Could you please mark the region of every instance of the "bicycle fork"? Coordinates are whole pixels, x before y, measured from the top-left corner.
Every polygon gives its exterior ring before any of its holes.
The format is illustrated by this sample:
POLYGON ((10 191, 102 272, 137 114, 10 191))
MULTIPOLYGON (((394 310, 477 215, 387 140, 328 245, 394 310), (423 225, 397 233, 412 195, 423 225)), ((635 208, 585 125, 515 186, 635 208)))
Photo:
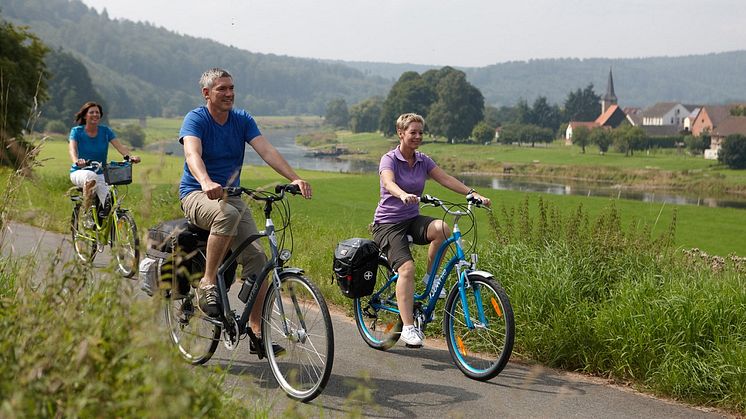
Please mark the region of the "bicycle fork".
POLYGON ((471 254, 471 262, 462 259, 456 266, 459 280, 459 294, 464 312, 464 320, 468 329, 472 330, 476 328, 484 329, 488 327, 484 307, 482 303, 481 292, 481 287, 472 286, 468 278, 469 272, 475 271, 477 260, 477 254, 471 254), (474 306, 478 320, 475 322, 470 311, 466 290, 470 287, 474 294, 474 306), (464 266, 468 269, 461 270, 464 266))

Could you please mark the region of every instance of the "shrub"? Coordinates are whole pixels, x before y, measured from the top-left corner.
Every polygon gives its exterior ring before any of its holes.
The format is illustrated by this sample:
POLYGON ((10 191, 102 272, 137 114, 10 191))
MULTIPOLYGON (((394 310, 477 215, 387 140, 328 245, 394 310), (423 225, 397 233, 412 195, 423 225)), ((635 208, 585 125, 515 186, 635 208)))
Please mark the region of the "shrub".
POLYGON ((732 169, 746 169, 746 136, 739 134, 733 134, 726 137, 718 153, 718 160, 732 169))
POLYGON ((127 124, 121 126, 117 128, 116 133, 119 138, 124 141, 128 143, 133 147, 138 148, 142 148, 145 143, 145 133, 142 128, 138 125, 134 124, 127 124))
POLYGON ((61 121, 57 120, 51 120, 46 123, 45 127, 45 131, 47 132, 59 134, 66 134, 69 132, 69 128, 66 124, 61 121))
POLYGON ((36 274, 33 269, 22 271, 27 262, 12 262, 0 260, 0 365, 0 417, 155 417, 252 416, 267 411, 258 402, 252 409, 231 399, 222 387, 223 375, 213 373, 214 369, 195 369, 179 359, 174 348, 168 346, 166 335, 153 320, 156 306, 133 298, 131 285, 119 277, 97 272, 95 282, 91 272, 78 266, 52 265, 44 278, 44 287, 38 287, 26 280, 36 274), (7 278, 18 278, 16 282, 7 278))

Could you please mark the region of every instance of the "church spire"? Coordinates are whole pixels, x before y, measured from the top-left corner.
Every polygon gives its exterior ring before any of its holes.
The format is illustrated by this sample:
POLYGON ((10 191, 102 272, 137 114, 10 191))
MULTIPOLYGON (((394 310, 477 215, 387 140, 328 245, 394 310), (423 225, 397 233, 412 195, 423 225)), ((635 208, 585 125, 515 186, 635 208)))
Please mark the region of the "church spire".
POLYGON ((602 99, 602 114, 612 105, 617 104, 617 98, 615 94, 614 89, 613 79, 611 67, 610 66, 606 93, 602 99))

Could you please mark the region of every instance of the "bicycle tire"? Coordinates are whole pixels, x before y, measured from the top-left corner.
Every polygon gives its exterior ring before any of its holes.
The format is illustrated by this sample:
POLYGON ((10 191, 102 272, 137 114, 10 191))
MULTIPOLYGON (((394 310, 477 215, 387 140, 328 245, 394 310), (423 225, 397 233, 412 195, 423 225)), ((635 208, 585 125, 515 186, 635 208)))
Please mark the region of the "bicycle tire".
POLYGON ((85 227, 83 224, 80 212, 82 205, 78 202, 73 209, 71 219, 71 237, 74 250, 78 260, 87 263, 92 263, 97 253, 97 240, 96 233, 93 229, 85 227))
MULTIPOLYGON (((382 308, 380 298, 376 295, 393 275, 393 271, 385 259, 379 258, 375 287, 372 295, 353 299, 354 318, 359 332, 366 344, 376 350, 387 350, 394 346, 399 339, 403 325, 401 318, 397 311, 392 311, 382 308)), ((386 292, 387 302, 385 306, 396 309, 395 290, 395 283, 392 288, 386 292)))
POLYGON ((278 290, 271 285, 265 298, 262 315, 262 336, 269 365, 277 382, 290 398, 304 402, 311 401, 323 391, 331 374, 334 355, 334 339, 331 318, 324 297, 317 287, 304 276, 294 272, 283 272, 280 277, 282 287, 278 290), (285 353, 275 355, 273 351, 273 342, 285 348, 285 353), (277 298, 278 291, 282 301, 284 317, 278 307, 277 298), (284 334, 283 319, 287 320, 289 335, 284 334))
POLYGON ((194 290, 191 290, 185 298, 171 298, 170 290, 164 293, 164 316, 170 339, 177 348, 184 359, 193 365, 204 364, 213 356, 220 340, 222 327, 209 318, 197 308, 194 290))
POLYGON ((128 210, 114 212, 115 222, 111 230, 111 248, 116 260, 116 270, 123 276, 127 278, 132 278, 138 269, 139 257, 139 239, 136 226, 135 221, 128 210))
POLYGON ((469 286, 466 290, 466 297, 470 316, 476 327, 469 329, 465 323, 464 309, 458 285, 454 286, 447 297, 443 325, 445 338, 452 358, 458 367, 467 377, 481 381, 485 381, 495 377, 503 370, 511 356, 515 335, 513 311, 506 292, 494 278, 472 274, 468 276, 469 286), (484 309, 485 322, 481 323, 477 308, 478 301, 484 309))

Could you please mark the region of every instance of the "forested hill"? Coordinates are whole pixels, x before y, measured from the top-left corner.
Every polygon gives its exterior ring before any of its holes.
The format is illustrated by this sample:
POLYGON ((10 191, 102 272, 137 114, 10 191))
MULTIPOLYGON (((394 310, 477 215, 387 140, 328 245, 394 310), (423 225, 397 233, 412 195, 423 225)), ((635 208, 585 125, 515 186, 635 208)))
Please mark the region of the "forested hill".
POLYGON ((237 85, 237 104, 246 107, 254 114, 310 114, 323 115, 328 101, 341 97, 352 104, 374 95, 385 95, 392 82, 378 76, 366 76, 360 71, 347 66, 306 59, 254 53, 223 45, 209 40, 180 35, 147 23, 111 19, 77 0, 0 0, 0 17, 14 23, 26 25, 48 45, 72 53, 86 64, 96 88, 105 99, 113 117, 138 116, 181 115, 202 102, 197 81, 201 73, 209 67, 220 66, 232 71, 237 85))
MULTIPOLYGON (((743 70, 746 66, 746 50, 723 53, 677 57, 664 57, 629 59, 545 59, 502 63, 480 68, 458 68, 466 73, 470 82, 482 91, 487 104, 498 106, 515 104, 523 98, 531 104, 538 96, 546 96, 549 102, 562 104, 571 90, 585 87, 590 83, 594 84, 596 93, 604 95, 610 67, 613 72, 615 91, 621 106, 647 107, 657 102, 672 101, 695 104, 702 103, 746 102, 746 77, 743 70)), ((419 73, 438 67, 412 64, 396 64, 334 61, 357 69, 368 75, 396 79, 403 71, 415 71, 419 73)))
MULTIPOLYGON (((405 71, 423 72, 436 66, 315 60, 248 52, 204 39, 181 35, 147 23, 111 19, 77 0, 0 0, 0 17, 18 24, 26 25, 48 45, 72 53, 85 64, 98 91, 110 108, 109 116, 116 117, 181 115, 201 102, 197 82, 200 74, 209 67, 222 66, 233 72, 237 86, 237 104, 259 115, 324 114, 329 100, 343 98, 350 106, 372 96, 386 96, 392 84, 405 71)), ((523 98, 531 104, 538 96, 545 96, 550 103, 562 104, 570 92, 593 83, 598 94, 604 95, 609 69, 613 70, 615 89, 621 106, 646 107, 660 101, 677 101, 692 104, 746 102, 746 78, 742 75, 746 64, 746 50, 724 53, 692 56, 627 59, 547 59, 502 63, 480 68, 462 68, 471 83, 482 91, 487 105, 513 105, 523 98)))
POLYGON ((723 53, 677 57, 666 57, 627 59, 549 59, 502 63, 482 68, 464 69, 471 83, 481 89, 487 102, 493 104, 514 104, 519 97, 531 102, 538 96, 545 96, 551 102, 563 104, 569 91, 584 87, 592 82, 600 96, 605 93, 610 67, 613 72, 615 92, 621 107, 631 106, 646 107, 658 102, 669 101, 693 104, 740 102, 746 101, 746 77, 743 72, 746 67, 746 50, 723 53))

